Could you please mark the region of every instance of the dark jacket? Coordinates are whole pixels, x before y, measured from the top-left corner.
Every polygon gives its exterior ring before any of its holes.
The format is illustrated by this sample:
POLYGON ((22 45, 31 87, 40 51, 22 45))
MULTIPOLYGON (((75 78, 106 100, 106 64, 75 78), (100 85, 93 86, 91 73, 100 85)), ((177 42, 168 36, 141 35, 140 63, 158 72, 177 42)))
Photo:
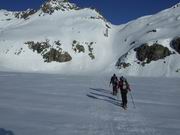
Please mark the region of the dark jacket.
POLYGON ((118 88, 120 88, 121 92, 129 92, 127 91, 131 89, 130 88, 129 84, 125 78, 121 78, 118 83, 118 88))
POLYGON ((117 76, 113 75, 111 78, 110 83, 111 84, 114 86, 115 84, 117 87, 118 81, 118 80, 117 76))

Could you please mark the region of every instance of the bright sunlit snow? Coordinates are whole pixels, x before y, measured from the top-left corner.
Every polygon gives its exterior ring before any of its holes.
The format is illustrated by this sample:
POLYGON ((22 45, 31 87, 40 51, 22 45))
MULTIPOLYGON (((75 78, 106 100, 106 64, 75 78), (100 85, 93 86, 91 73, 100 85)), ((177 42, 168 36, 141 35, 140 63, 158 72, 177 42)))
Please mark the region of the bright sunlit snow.
POLYGON ((145 66, 137 64, 137 58, 133 49, 145 43, 151 45, 154 43, 159 43, 166 47, 171 51, 175 51, 170 47, 170 43, 173 38, 180 36, 180 8, 178 5, 158 13, 154 15, 142 17, 125 24, 117 26, 113 25, 105 20, 99 13, 94 10, 87 8, 76 10, 70 9, 72 5, 64 3, 51 2, 52 7, 60 5, 63 11, 55 11, 51 14, 43 13, 41 9, 36 12, 35 14, 31 15, 25 19, 19 19, 15 17, 15 12, 11 12, 3 10, 0 10, 0 70, 4 71, 37 72, 69 74, 86 74, 107 73, 116 71, 127 75, 136 76, 174 76, 179 77, 180 65, 179 58, 180 60, 180 55, 177 53, 157 61, 153 61, 145 66), (57 62, 45 63, 41 55, 29 49, 25 42, 29 41, 42 42, 48 40, 52 48, 56 48, 54 41, 60 41, 63 51, 67 51, 72 57, 72 61, 61 63, 57 62), (127 53, 127 57, 123 60, 132 66, 120 70, 115 67, 116 63, 120 57, 127 53), (77 53, 73 50, 72 44, 74 40, 84 46, 85 52, 77 53), (93 59, 90 58, 87 44, 92 42, 92 53, 95 58, 93 59))

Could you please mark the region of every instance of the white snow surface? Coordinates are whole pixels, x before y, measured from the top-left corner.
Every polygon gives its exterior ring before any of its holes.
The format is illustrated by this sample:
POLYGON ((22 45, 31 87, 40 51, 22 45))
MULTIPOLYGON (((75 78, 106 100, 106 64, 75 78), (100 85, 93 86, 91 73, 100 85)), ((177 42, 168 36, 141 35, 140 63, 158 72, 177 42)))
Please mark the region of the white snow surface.
MULTIPOLYGON (((178 3, 176 6, 165 10, 154 15, 142 17, 136 20, 134 20, 126 24, 116 26, 107 21, 96 11, 88 8, 77 10, 54 11, 51 15, 43 13, 41 9, 34 14, 28 17, 28 19, 19 19, 14 17, 15 13, 4 10, 0 10, 0 71, 36 72, 68 74, 90 74, 119 72, 126 75, 135 76, 167 76, 171 77, 173 76, 180 77, 180 72, 175 72, 180 70, 180 55, 177 53, 164 59, 152 62, 144 67, 138 64, 134 50, 137 47, 145 43, 149 43, 150 45, 156 42, 160 43, 167 47, 171 50, 174 51, 170 46, 170 41, 174 38, 180 35, 180 7, 178 3), (49 63, 44 62, 42 56, 31 50, 24 43, 28 41, 41 42, 49 39, 51 46, 55 47, 53 43, 58 40, 62 43, 61 48, 72 56, 72 60, 64 63, 53 62, 49 63), (115 68, 116 63, 121 56, 128 52, 125 62, 132 64, 127 68, 119 70, 115 68), (75 53, 71 46, 74 39, 85 47, 85 53, 75 53), (93 42, 93 52, 95 59, 91 59, 88 54, 88 47, 85 43, 93 42), (21 53, 17 55, 17 53, 22 49, 21 53), (153 34, 152 30, 158 31, 153 34), (130 45, 132 42, 136 42, 134 44, 130 45)), ((66 1, 64 6, 69 4, 66 1)), ((61 0, 59 4, 63 4, 61 0)))
POLYGON ((180 94, 179 87, 180 89, 179 78, 157 78, 127 77, 131 87, 132 93, 136 107, 135 109, 131 101, 130 94, 128 94, 128 109, 125 110, 120 107, 120 102, 117 97, 111 95, 111 87, 109 87, 109 79, 108 75, 102 76, 69 76, 50 74, 16 73, 0 72, 0 131, 1 135, 7 135, 10 131, 12 135, 89 135, 180 135, 180 94))

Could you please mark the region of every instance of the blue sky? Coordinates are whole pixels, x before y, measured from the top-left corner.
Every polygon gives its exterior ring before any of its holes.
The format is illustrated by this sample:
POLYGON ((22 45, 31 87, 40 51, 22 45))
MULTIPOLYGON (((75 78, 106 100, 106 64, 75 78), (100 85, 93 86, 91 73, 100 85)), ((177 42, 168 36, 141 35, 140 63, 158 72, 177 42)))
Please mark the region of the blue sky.
MULTIPOLYGON (((180 0, 68 0, 75 3, 79 6, 82 7, 93 7, 99 10, 102 15, 109 21, 114 24, 120 24, 125 23, 129 21, 145 15, 149 15, 154 14, 162 10, 170 7, 174 5, 180 1, 180 0)), ((40 5, 46 0, 0 0, 0 9, 15 10, 24 10, 28 8, 32 8, 36 9, 40 7, 40 5)))

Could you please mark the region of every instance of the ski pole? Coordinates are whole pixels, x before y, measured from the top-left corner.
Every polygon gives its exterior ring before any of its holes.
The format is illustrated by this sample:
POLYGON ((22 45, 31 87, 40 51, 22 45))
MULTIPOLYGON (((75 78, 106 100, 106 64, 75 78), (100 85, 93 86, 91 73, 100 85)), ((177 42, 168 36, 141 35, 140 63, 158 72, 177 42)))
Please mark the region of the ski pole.
POLYGON ((131 92, 130 90, 130 94, 132 101, 134 108, 136 108, 135 103, 133 99, 133 97, 131 92))

